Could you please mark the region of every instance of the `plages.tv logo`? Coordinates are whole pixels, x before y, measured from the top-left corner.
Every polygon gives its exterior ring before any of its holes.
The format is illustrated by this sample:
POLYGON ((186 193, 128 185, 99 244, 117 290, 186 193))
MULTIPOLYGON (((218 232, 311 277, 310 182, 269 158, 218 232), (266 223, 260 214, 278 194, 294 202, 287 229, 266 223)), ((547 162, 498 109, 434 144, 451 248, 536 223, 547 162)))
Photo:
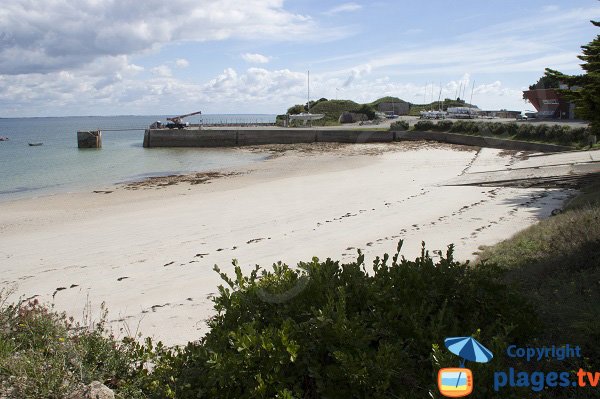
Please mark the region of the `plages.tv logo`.
POLYGON ((471 370, 464 367, 467 361, 482 363, 488 363, 493 357, 493 353, 472 337, 453 337, 444 339, 445 345, 449 351, 461 358, 460 363, 458 368, 444 368, 438 371, 438 389, 443 396, 453 398, 468 396, 473 392, 473 374, 471 370))

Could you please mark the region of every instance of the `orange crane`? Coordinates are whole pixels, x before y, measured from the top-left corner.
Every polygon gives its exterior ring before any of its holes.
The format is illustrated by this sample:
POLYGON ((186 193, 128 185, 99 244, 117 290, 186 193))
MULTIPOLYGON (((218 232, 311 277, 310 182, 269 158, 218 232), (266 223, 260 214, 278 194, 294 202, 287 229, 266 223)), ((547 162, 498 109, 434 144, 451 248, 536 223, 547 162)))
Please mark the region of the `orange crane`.
POLYGON ((171 123, 167 123, 167 127, 172 128, 170 129, 175 128, 182 129, 187 125, 182 122, 182 118, 183 119, 187 117, 199 114, 201 114, 201 110, 196 112, 190 113, 188 114, 165 118, 171 123))

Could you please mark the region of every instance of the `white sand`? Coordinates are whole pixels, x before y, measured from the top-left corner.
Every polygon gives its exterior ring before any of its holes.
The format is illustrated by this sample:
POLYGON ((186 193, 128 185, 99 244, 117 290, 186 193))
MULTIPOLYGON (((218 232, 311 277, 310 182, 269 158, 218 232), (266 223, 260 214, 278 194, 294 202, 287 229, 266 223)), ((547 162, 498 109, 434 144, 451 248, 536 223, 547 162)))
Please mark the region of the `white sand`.
MULTIPOLYGON (((199 338, 206 330, 204 320, 212 314, 212 305, 207 296, 215 292, 221 278, 212 270, 214 263, 231 274, 231 259, 236 258, 247 268, 257 263, 267 267, 280 260, 292 265, 312 257, 352 260, 356 255, 355 247, 363 249, 369 262, 377 255, 394 252, 398 239, 405 238, 404 254, 411 258, 418 255, 422 239, 430 250, 444 250, 449 243, 456 243, 456 256, 461 260, 472 259, 479 246, 493 244, 549 215, 570 193, 563 190, 444 186, 445 182, 472 171, 496 170, 519 165, 519 158, 490 149, 481 150, 422 143, 330 145, 331 151, 288 151, 283 155, 254 166, 240 175, 215 179, 208 184, 191 185, 184 183, 160 189, 127 190, 120 188, 109 194, 79 193, 0 203, 0 283, 4 286, 17 284, 17 295, 29 297, 34 295, 77 317, 81 315, 88 297, 94 311, 105 300, 113 320, 123 319, 131 331, 137 329, 173 345, 199 338)), ((301 149, 318 149, 324 145, 297 146, 301 149)))

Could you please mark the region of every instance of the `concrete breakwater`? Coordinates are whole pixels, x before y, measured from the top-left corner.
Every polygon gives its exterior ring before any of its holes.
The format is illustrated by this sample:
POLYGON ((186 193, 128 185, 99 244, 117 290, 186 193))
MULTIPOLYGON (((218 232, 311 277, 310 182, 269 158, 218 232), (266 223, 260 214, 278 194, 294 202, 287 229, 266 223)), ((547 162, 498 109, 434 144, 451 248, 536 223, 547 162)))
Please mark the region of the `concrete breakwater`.
POLYGON ((572 150, 573 148, 564 146, 503 139, 489 137, 440 132, 418 131, 384 131, 353 129, 296 129, 279 128, 278 129, 149 129, 145 131, 143 146, 147 148, 160 147, 228 147, 273 144, 290 144, 324 142, 351 143, 380 143, 409 140, 424 140, 480 147, 486 147, 520 151, 553 152, 572 150))
POLYGON ((150 129, 145 131, 144 140, 144 147, 148 148, 157 147, 225 147, 270 144, 289 144, 323 142, 356 143, 391 142, 395 139, 393 132, 387 131, 344 130, 322 129, 283 129, 183 129, 179 130, 169 129, 150 129))

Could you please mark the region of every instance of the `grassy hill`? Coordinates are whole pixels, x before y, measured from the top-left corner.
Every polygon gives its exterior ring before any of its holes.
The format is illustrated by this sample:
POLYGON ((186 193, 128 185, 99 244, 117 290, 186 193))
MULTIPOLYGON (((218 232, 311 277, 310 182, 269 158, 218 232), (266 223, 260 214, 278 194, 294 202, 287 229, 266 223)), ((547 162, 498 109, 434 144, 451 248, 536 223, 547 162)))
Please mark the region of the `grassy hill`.
MULTIPOLYGON (((323 120, 313 122, 313 126, 326 125, 337 125, 340 115, 345 112, 355 112, 366 113, 371 119, 379 104, 387 102, 402 103, 408 103, 408 102, 397 97, 390 96, 386 96, 365 104, 360 104, 350 100, 328 100, 324 98, 315 101, 311 101, 311 107, 310 112, 316 114, 326 114, 323 120)), ((446 99, 441 102, 436 101, 428 104, 415 104, 409 103, 410 108, 409 115, 419 116, 420 112, 426 110, 437 110, 441 108, 446 111, 449 107, 477 107, 467 103, 463 100, 456 100, 446 99)), ((291 114, 306 112, 306 104, 300 104, 289 108, 287 112, 291 114)))
POLYGON ((407 102, 397 97, 390 96, 387 96, 380 98, 368 104, 376 108, 381 103, 407 103, 407 102))
POLYGON ((327 122, 337 122, 340 116, 344 112, 354 112, 360 109, 362 105, 350 100, 330 100, 328 101, 323 101, 318 103, 313 107, 311 109, 311 113, 320 114, 326 114, 322 121, 327 122))

